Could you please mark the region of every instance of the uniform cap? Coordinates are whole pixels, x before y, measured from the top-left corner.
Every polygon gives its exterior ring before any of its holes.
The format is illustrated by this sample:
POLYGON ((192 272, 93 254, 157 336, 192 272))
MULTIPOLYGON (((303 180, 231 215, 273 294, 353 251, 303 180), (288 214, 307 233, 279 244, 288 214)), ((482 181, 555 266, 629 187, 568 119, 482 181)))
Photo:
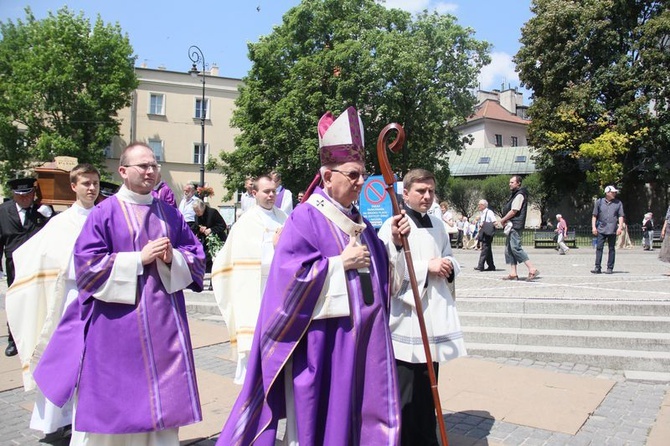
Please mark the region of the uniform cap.
POLYGON ((100 192, 98 193, 104 197, 110 197, 119 191, 120 185, 113 183, 105 181, 101 181, 100 184, 100 192))
POLYGON ((34 191, 36 179, 30 177, 28 178, 14 179, 7 182, 8 187, 16 194, 20 195, 24 195, 34 191))

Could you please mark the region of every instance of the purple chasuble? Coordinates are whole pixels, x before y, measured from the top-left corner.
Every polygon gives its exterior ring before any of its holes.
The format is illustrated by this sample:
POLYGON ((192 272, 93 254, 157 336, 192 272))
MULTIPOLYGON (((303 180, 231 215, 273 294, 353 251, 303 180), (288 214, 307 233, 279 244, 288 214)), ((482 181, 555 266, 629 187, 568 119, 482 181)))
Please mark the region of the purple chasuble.
MULTIPOLYGON (((315 320, 311 316, 327 276, 328 258, 340 255, 350 238, 310 204, 303 204, 292 212, 284 227, 277 246, 263 299, 243 387, 216 445, 274 445, 278 420, 285 417, 284 367, 290 356, 293 362, 292 370, 298 438, 301 445, 316 445, 343 446, 364 444, 395 445, 399 443, 399 412, 397 378, 388 323, 388 258, 384 247, 369 222, 365 221, 367 228, 361 235, 361 242, 368 246, 373 260, 370 268, 374 298, 372 305, 365 305, 357 271, 346 271, 350 316, 315 320)), ((360 214, 354 210, 354 219, 359 222, 360 214)), ((320 188, 315 193, 325 195, 320 188)))
POLYGON ((60 407, 72 397, 77 387, 76 426, 78 431, 106 434, 137 433, 155 431, 191 424, 202 420, 185 305, 182 290, 169 295, 162 284, 155 262, 145 266, 138 280, 135 304, 107 303, 92 296, 108 280, 118 252, 138 252, 148 241, 167 236, 175 249, 181 253, 189 266, 193 281, 188 287, 196 291, 202 290, 205 257, 201 246, 177 209, 155 199, 150 205, 126 203, 115 196, 100 203, 90 214, 75 245, 74 258, 79 295, 77 300, 68 307, 34 374, 37 384, 48 399, 60 407))
POLYGON ((283 202, 284 194, 286 189, 283 186, 279 185, 281 186, 277 187, 276 194, 275 202, 277 207, 281 209, 283 202))

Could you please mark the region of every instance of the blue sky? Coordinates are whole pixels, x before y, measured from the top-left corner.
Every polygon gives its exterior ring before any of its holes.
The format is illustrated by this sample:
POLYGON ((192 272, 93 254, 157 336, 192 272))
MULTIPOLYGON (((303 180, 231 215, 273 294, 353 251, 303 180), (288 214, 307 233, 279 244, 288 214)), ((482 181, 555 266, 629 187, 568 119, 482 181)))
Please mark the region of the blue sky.
MULTIPOLYGON (((94 19, 99 14, 105 22, 118 22, 129 37, 137 58, 137 66, 145 62, 149 68, 163 67, 175 71, 188 71, 191 65, 188 55, 189 45, 198 45, 204 53, 207 64, 217 63, 222 76, 242 78, 251 66, 247 58, 246 42, 256 42, 259 36, 271 33, 273 26, 281 23, 281 18, 290 8, 299 4, 300 0, 204 0, 189 2, 175 2, 151 0, 112 0, 108 1, 80 0, 0 0, 0 20, 4 22, 25 17, 24 8, 29 5, 37 18, 45 17, 48 11, 55 11, 66 5, 71 9, 94 19)), ((474 28, 476 37, 492 44, 492 63, 483 70, 480 77, 481 89, 500 88, 503 83, 513 88, 520 86, 511 59, 519 48, 520 29, 530 17, 530 0, 470 0, 448 1, 418 0, 386 0, 386 6, 399 8, 412 12, 428 9, 451 14, 457 17, 459 25, 474 28)), ((528 93, 523 90, 525 103, 528 103, 528 93)))

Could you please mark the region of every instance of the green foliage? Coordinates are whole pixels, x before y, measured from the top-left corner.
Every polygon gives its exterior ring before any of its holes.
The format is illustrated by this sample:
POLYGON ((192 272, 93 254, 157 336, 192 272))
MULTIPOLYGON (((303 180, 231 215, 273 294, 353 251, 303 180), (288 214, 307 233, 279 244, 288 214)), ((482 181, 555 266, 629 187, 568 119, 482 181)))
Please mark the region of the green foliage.
POLYGON ((307 186, 319 167, 317 121, 328 110, 337 115, 351 104, 358 109, 365 125, 365 139, 368 147, 367 168, 374 173, 377 164, 375 146, 378 133, 389 121, 403 124, 407 134, 406 148, 399 154, 388 154, 391 163, 401 176, 410 168, 422 167, 435 171, 447 168, 446 153, 450 150, 460 150, 463 145, 455 128, 472 112, 476 100, 469 90, 476 86, 476 77, 481 67, 488 62, 489 44, 473 39, 473 31, 457 25, 454 16, 423 13, 415 17, 396 9, 388 10, 373 0, 303 0, 301 4, 286 13, 281 24, 272 33, 249 45, 249 57, 253 64, 241 89, 231 124, 241 129, 234 152, 221 154, 221 169, 226 178, 226 187, 230 192, 241 188, 245 176, 277 169, 282 173, 283 182, 291 190, 301 190, 307 186))
POLYGON ((105 25, 99 17, 93 25, 82 14, 76 15, 65 7, 55 14, 51 13, 44 20, 36 20, 28 7, 25 21, 0 23, 0 147, 0 159, 4 160, 0 174, 4 179, 36 162, 52 161, 54 156, 64 155, 77 157, 80 162, 88 162, 100 167, 104 164, 103 150, 118 132, 119 123, 116 119, 117 111, 131 104, 131 92, 138 86, 133 67, 133 49, 118 25, 105 25))
POLYGON ((589 197, 605 184, 618 184, 631 190, 647 182, 660 182, 667 184, 669 180, 670 154, 668 150, 670 121, 667 87, 670 83, 670 12, 665 1, 651 0, 585 0, 577 2, 558 0, 533 0, 531 8, 535 15, 522 27, 521 48, 515 58, 521 82, 535 93, 529 111, 532 121, 529 130, 529 142, 542 151, 536 162, 542 171, 549 190, 562 191, 574 196, 589 197))
POLYGON ((507 202, 510 196, 509 183, 510 175, 498 175, 496 176, 488 177, 482 180, 478 180, 481 198, 486 199, 489 204, 489 208, 494 211, 497 215, 502 217, 502 209, 507 202))
POLYGON ((481 187, 481 180, 461 178, 462 177, 450 177, 447 184, 445 195, 449 203, 449 207, 469 218, 477 211, 477 203, 482 198, 481 187))
MULTIPOLYGON (((509 181, 511 175, 499 175, 481 179, 472 179, 457 177, 449 178, 446 188, 442 192, 449 202, 449 206, 469 218, 477 211, 477 204, 480 199, 485 199, 489 204, 489 208, 496 213, 499 217, 503 217, 503 209, 510 196, 509 181)), ((552 194, 547 189, 541 173, 536 173, 526 176, 523 180, 522 185, 527 188, 529 196, 529 205, 534 206, 544 214, 551 201, 552 194)))
POLYGON ((215 233, 211 233, 206 236, 205 243, 207 247, 208 252, 212 259, 214 259, 219 251, 223 248, 224 243, 215 233))

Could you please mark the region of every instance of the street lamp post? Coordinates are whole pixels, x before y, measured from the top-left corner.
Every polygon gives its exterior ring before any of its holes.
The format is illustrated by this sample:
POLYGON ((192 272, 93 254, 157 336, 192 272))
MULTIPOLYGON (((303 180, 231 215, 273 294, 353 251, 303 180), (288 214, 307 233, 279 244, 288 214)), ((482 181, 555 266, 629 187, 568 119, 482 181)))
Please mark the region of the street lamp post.
POLYGON ((202 98, 200 106, 201 139, 199 154, 200 168, 200 186, 204 187, 205 183, 204 179, 205 175, 205 162, 204 158, 205 152, 205 129, 206 107, 205 88, 206 84, 205 79, 205 59, 201 49, 197 46, 193 45, 188 50, 190 60, 193 62, 192 67, 189 71, 190 76, 197 77, 200 73, 202 76, 202 98), (197 64, 201 62, 202 69, 198 71, 197 64))

